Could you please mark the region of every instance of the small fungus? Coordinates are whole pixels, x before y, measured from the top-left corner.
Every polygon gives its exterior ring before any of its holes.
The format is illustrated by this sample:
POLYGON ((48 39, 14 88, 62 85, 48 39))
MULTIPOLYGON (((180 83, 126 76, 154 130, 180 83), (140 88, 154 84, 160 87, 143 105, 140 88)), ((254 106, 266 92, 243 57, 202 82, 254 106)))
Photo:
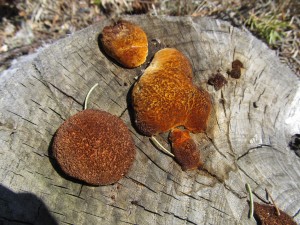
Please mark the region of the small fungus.
POLYGON ((105 52, 123 66, 127 68, 134 68, 139 66, 145 62, 148 54, 148 44, 147 37, 144 31, 138 26, 125 20, 121 20, 111 26, 104 27, 101 37, 101 42, 105 52))
POLYGON ((133 106, 135 114, 135 122, 138 129, 146 136, 152 136, 172 129, 179 126, 183 126, 190 131, 196 133, 202 132, 206 130, 207 124, 211 109, 211 101, 208 92, 199 88, 192 83, 192 68, 188 59, 179 51, 173 48, 165 48, 156 53, 151 63, 135 85, 132 92, 133 106))
POLYGON ((56 133, 53 144, 53 154, 61 168, 67 175, 93 185, 106 185, 114 183, 121 179, 128 171, 133 163, 135 156, 135 149, 133 140, 127 127, 121 119, 104 111, 88 109, 80 112, 74 115, 64 122, 59 128, 56 133))
POLYGON ((200 153, 197 149, 197 147, 195 143, 187 130, 181 130, 176 128, 171 131, 169 139, 171 143, 172 147, 172 152, 174 153, 176 161, 177 161, 182 168, 183 171, 196 169, 201 168, 202 164, 201 158, 200 157, 200 153))
POLYGON ((218 72, 219 73, 214 74, 213 76, 209 78, 208 83, 208 84, 213 85, 215 90, 217 91, 223 87, 223 86, 227 84, 227 80, 226 79, 222 74, 218 72))
POLYGON ((242 69, 244 68, 242 62, 239 60, 234 60, 232 63, 232 69, 229 73, 232 78, 238 79, 240 78, 242 73, 242 69))
POLYGON ((274 206, 261 204, 254 202, 254 215, 259 224, 264 225, 295 225, 297 224, 289 215, 284 212, 280 210, 280 214, 279 216, 276 209, 274 206))
POLYGON ((296 155, 300 157, 300 134, 296 134, 292 136, 290 141, 289 144, 290 148, 294 151, 295 151, 296 155))

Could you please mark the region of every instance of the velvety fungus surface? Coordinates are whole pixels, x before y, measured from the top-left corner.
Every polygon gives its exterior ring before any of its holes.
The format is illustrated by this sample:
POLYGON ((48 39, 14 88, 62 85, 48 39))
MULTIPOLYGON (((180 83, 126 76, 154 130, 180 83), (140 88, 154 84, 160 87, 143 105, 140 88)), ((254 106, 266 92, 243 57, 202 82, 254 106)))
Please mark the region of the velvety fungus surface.
POLYGON ((129 170, 135 158, 135 145, 127 127, 121 119, 104 111, 88 109, 80 112, 71 117, 60 126, 55 135, 53 145, 53 154, 62 170, 69 176, 93 185, 106 185, 114 183, 121 179, 129 170))
POLYGON ((171 131, 169 138, 170 141, 172 146, 172 151, 175 156, 175 158, 178 163, 182 168, 183 171, 196 169, 201 168, 202 164, 200 156, 200 150, 199 152, 195 143, 187 130, 186 130, 175 129, 171 131))
POLYGON ((173 48, 165 48, 156 53, 151 63, 134 87, 132 93, 133 101, 133 105, 135 113, 135 122, 138 129, 145 135, 149 136, 168 131, 178 126, 183 126, 190 131, 196 133, 205 131, 207 126, 207 122, 211 109, 211 101, 208 92, 199 88, 192 83, 192 68, 188 58, 179 51, 173 48))

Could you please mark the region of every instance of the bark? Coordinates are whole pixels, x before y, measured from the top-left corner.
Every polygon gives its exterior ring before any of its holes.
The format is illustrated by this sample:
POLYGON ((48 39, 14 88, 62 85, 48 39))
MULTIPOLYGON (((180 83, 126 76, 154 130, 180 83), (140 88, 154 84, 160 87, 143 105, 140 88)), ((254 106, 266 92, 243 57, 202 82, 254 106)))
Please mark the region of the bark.
MULTIPOLYGON (((175 47, 184 53, 191 61, 194 73, 194 82, 210 92, 213 103, 213 114, 207 134, 193 134, 205 162, 203 170, 188 172, 183 172, 180 167, 173 159, 156 149, 148 139, 137 132, 133 125, 130 103, 130 91, 136 76, 141 75, 145 66, 135 69, 125 69, 116 64, 103 54, 98 43, 99 35, 104 26, 112 22, 106 21, 93 25, 67 38, 58 41, 28 60, 21 62, 0 75, 0 222, 7 224, 51 224, 237 224, 256 224, 255 220, 248 219, 249 208, 245 184, 249 183, 256 195, 255 201, 260 201, 257 196, 265 197, 264 188, 268 188, 280 209, 292 216, 296 222, 300 224, 300 159, 289 147, 289 142, 292 135, 300 132, 300 98, 299 79, 278 58, 266 45, 247 32, 233 27, 227 23, 209 18, 192 18, 132 16, 124 18, 140 25, 148 35, 150 53, 146 65, 150 61, 155 52, 164 47, 175 47), (122 118, 129 127, 136 145, 137 155, 133 166, 125 178, 113 185, 96 187, 85 185, 68 178, 61 172, 51 155, 51 143, 54 133, 63 121, 81 110, 87 92, 96 83, 100 83, 91 95, 88 107, 107 111, 122 118), (209 77, 219 71, 223 74, 228 82, 221 90, 217 91, 207 84, 209 77), (240 79, 229 78, 226 71, 231 69, 231 62, 237 58, 244 64, 245 70, 240 79)), ((164 146, 168 147, 166 133, 159 138, 164 146)))

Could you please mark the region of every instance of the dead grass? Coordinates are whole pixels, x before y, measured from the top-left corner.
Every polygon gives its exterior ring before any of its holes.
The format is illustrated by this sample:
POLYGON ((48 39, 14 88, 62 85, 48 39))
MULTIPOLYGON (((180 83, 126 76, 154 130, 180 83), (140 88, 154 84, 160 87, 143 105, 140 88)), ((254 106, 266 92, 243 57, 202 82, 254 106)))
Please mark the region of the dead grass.
POLYGON ((45 42, 49 42, 65 36, 96 22, 108 17, 117 17, 123 14, 142 14, 184 16, 209 16, 229 21, 234 25, 240 27, 245 26, 271 47, 277 51, 279 56, 296 74, 300 75, 300 55, 299 51, 300 43, 300 4, 298 0, 279 0, 275 1, 267 0, 252 0, 248 1, 236 0, 162 0, 66 0, 17 0, 8 2, 0 0, 0 10, 1 14, 0 27, 0 71, 8 67, 10 59, 16 57, 21 54, 27 54, 26 50, 28 47, 28 52, 32 51, 32 46, 36 47, 45 42))

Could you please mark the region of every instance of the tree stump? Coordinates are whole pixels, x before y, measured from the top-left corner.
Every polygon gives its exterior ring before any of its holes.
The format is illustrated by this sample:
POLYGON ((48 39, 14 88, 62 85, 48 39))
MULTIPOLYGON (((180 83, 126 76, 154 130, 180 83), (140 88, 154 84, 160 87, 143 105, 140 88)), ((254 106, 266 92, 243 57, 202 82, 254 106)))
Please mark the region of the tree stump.
MULTIPOLYGON (((213 104, 213 114, 207 134, 193 134, 205 162, 203 170, 184 172, 174 160, 160 151, 145 137, 138 133, 133 126, 130 96, 131 87, 147 65, 134 69, 125 69, 116 64, 103 54, 99 45, 99 35, 104 27, 112 22, 107 20, 89 27, 51 45, 30 59, 19 63, 0 76, 0 180, 0 223, 5 224, 205 224, 256 224, 256 220, 248 218, 249 206, 245 184, 249 183, 255 194, 255 201, 260 202, 259 196, 265 197, 265 188, 268 188, 280 209, 292 216, 296 222, 300 224, 300 159, 289 147, 291 136, 300 132, 300 97, 299 78, 288 69, 267 46, 247 32, 236 28, 227 23, 209 18, 128 16, 123 18, 141 26, 148 36, 149 44, 148 64, 155 52, 164 47, 173 47, 183 52, 191 61, 194 74, 194 83, 209 91, 213 104), (51 142, 57 128, 70 116, 81 111, 86 94, 95 83, 100 83, 90 97, 88 108, 101 109, 118 116, 128 125, 135 142, 137 153, 134 164, 129 173, 116 184, 107 186, 89 186, 67 178, 59 169, 51 154, 51 142), (213 87, 207 84, 209 77, 218 71, 223 74, 228 82, 221 90, 215 91, 213 87), (240 79, 235 79, 228 76, 226 71, 231 69, 231 63, 237 59, 243 63, 245 70, 240 79)), ((168 147, 167 134, 162 134, 159 138, 164 146, 168 147)))

